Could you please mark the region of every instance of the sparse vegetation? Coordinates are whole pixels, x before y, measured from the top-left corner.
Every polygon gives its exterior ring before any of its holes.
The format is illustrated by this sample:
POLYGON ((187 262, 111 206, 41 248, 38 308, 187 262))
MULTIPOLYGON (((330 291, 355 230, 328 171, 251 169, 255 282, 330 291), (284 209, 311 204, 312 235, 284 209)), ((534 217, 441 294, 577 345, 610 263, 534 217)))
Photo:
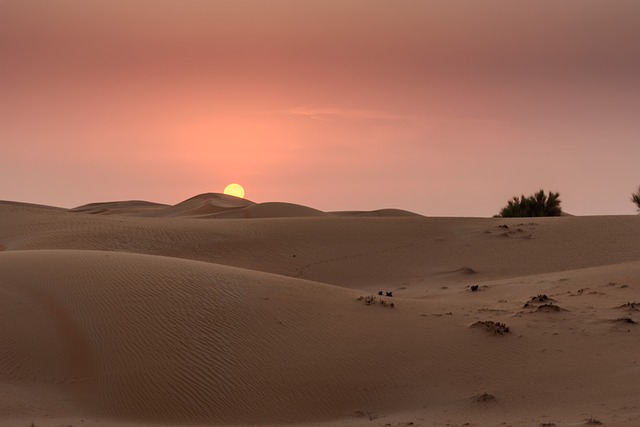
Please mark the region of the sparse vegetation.
POLYGON ((393 302, 381 298, 377 298, 377 297, 373 295, 369 295, 367 296, 361 296, 357 298, 358 301, 362 301, 367 305, 380 304, 386 307, 393 308, 395 306, 393 302))
POLYGON ((529 303, 545 303, 553 300, 550 298, 545 294, 537 294, 539 295, 530 298, 529 303))
POLYGON ((493 395, 485 392, 485 393, 474 396, 474 400, 477 402, 482 403, 492 402, 496 401, 496 397, 493 395))
POLYGON ((560 205, 559 193, 549 192, 548 196, 542 189, 539 192, 527 197, 521 194, 520 198, 514 196, 500 212, 499 217, 530 217, 553 216, 560 216, 562 212, 560 205))
POLYGON ((633 301, 635 302, 626 302, 626 303, 619 306, 616 308, 626 309, 630 311, 640 311, 640 302, 637 302, 633 301))
POLYGON ((640 213, 640 186, 639 186, 635 193, 632 193, 631 198, 631 200, 637 207, 638 212, 640 213))
POLYGON ((545 294, 539 294, 536 296, 532 297, 525 303, 523 307, 526 308, 530 306, 531 305, 543 304, 551 302, 555 301, 554 300, 550 298, 545 294))
POLYGON ((590 417, 586 422, 587 425, 602 425, 602 422, 597 419, 593 417, 590 417))
POLYGON ((490 321, 478 321, 471 325, 472 328, 481 328, 493 335, 504 335, 510 332, 510 328, 503 323, 490 321))

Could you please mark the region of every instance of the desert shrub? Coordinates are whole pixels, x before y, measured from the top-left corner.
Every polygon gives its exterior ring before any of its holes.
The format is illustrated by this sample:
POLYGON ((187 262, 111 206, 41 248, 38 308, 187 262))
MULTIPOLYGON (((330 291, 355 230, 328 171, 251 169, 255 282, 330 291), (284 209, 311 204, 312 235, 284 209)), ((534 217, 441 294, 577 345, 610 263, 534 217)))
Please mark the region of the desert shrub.
POLYGON ((640 212, 640 185, 635 193, 632 193, 631 198, 632 201, 637 207, 638 212, 640 212))
POLYGON ((361 296, 356 299, 359 301, 363 301, 366 305, 370 305, 378 303, 385 307, 395 308, 394 302, 386 300, 380 298, 380 299, 372 295, 367 295, 369 296, 361 296))
POLYGON ((471 325, 472 328, 480 328, 494 335, 504 335, 510 333, 510 327, 503 323, 490 321, 478 321, 471 325))
POLYGON ((477 402, 482 403, 492 402, 496 401, 496 397, 493 395, 485 392, 485 393, 474 396, 474 400, 477 402))
POLYGON ((551 216, 560 216, 562 212, 560 205, 559 193, 550 192, 547 196, 543 189, 538 192, 527 197, 521 194, 520 198, 514 196, 500 212, 499 217, 528 217, 551 216))
POLYGON ((626 309, 630 311, 640 311, 640 302, 634 302, 636 301, 632 302, 627 302, 617 307, 618 308, 626 309))

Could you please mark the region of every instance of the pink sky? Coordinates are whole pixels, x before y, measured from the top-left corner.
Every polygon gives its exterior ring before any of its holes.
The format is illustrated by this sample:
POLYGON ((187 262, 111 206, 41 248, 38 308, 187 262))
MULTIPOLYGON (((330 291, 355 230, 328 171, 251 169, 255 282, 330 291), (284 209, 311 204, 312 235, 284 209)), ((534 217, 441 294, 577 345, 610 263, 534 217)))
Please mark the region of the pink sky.
POLYGON ((0 199, 71 207, 95 201, 141 199, 173 204, 202 192, 221 192, 228 182, 242 183, 252 201, 288 201, 326 210, 401 208, 427 215, 492 216, 513 196, 543 189, 560 192, 564 210, 574 214, 634 214, 630 196, 640 183, 640 3, 636 0, 459 0, 206 0, 3 0, 0 5, 0 199))

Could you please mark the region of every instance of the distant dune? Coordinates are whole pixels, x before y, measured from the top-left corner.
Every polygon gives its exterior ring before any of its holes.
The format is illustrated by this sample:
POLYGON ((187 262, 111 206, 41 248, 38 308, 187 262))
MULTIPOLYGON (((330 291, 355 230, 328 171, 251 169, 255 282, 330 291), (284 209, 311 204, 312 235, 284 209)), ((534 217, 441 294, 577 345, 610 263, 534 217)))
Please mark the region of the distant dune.
POLYGON ((72 212, 109 215, 117 214, 122 215, 156 217, 211 217, 217 214, 244 208, 254 204, 251 201, 221 194, 213 193, 205 193, 186 200, 173 206, 143 201, 126 201, 99 203, 94 203, 71 209, 72 212))
POLYGON ((216 193, 206 193, 191 198, 172 206, 143 201, 131 201, 92 203, 71 209, 72 212, 108 215, 118 215, 160 217, 222 218, 223 219, 308 217, 333 215, 342 216, 414 216, 419 215, 414 213, 397 209, 383 209, 372 211, 350 211, 326 213, 316 209, 292 203, 274 202, 261 203, 257 204, 249 200, 216 193))
POLYGON ((35 426, 264 425, 382 426, 387 425, 583 425, 590 419, 617 426, 640 426, 640 360, 640 216, 528 218, 430 218, 395 209, 328 213, 292 203, 258 203, 219 194, 202 194, 173 206, 141 201, 91 203, 71 210, 0 201, 0 425, 35 426))
POLYGON ((379 210, 367 211, 341 211, 331 212, 331 214, 339 216, 369 217, 389 217, 412 216, 420 216, 420 215, 409 211, 397 209, 377 209, 379 210))
POLYGON ((141 214, 160 211, 169 207, 168 205, 144 201, 120 201, 118 202, 101 202, 84 205, 70 210, 72 212, 77 212, 91 214, 102 214, 106 215, 119 214, 131 214, 129 215, 141 214))

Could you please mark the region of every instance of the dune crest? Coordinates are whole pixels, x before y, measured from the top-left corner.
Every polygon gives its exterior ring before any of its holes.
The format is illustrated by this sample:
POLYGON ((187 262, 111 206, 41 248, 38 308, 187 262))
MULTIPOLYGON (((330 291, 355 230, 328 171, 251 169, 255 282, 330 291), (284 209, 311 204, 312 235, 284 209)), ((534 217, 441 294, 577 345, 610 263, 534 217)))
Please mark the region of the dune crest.
POLYGON ((383 209, 372 211, 356 211, 332 212, 328 213, 309 207, 293 203, 277 202, 255 203, 249 200, 218 193, 203 193, 172 206, 152 202, 140 201, 126 201, 93 203, 77 207, 70 210, 72 212, 107 215, 121 215, 151 217, 185 217, 196 218, 221 219, 310 217, 331 215, 344 216, 370 216, 374 217, 411 216, 420 216, 413 213, 397 209, 383 209))

